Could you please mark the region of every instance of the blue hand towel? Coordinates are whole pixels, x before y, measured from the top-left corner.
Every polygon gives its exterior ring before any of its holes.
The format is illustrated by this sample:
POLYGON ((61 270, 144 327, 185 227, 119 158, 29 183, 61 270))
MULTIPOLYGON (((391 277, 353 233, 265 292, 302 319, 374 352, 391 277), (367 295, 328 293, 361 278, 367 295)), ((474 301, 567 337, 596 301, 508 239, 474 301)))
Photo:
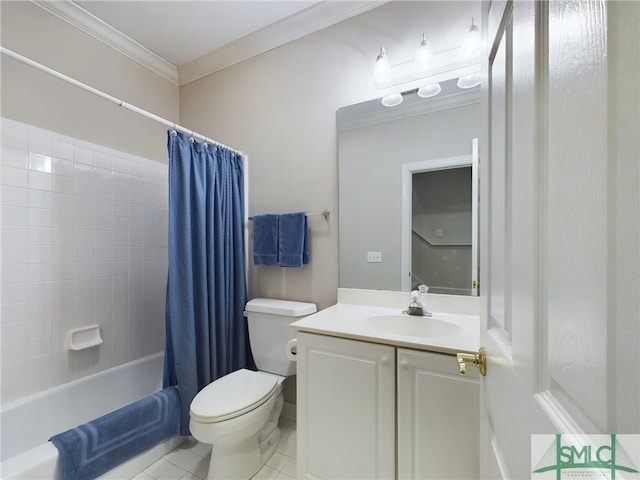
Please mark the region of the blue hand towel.
POLYGON ((279 215, 273 214, 266 214, 254 216, 253 235, 253 256, 255 265, 276 265, 278 262, 278 235, 279 215))
POLYGON ((169 438, 179 435, 180 429, 180 405, 177 387, 170 387, 161 391, 65 432, 53 436, 50 440, 57 448, 61 459, 63 480, 88 480, 93 479, 142 452, 169 438))
POLYGON ((281 267, 300 267, 305 264, 309 264, 309 253, 308 238, 307 217, 305 212, 294 212, 296 213, 281 214, 279 223, 278 244, 279 263, 281 267))

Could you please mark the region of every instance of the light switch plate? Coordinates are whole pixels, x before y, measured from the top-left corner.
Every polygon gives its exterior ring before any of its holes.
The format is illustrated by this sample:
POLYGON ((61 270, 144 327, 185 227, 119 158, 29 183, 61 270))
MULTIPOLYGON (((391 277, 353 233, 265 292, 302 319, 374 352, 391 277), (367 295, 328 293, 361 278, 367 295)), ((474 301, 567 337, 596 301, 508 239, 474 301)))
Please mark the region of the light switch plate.
POLYGON ((373 251, 375 252, 367 252, 367 262, 370 263, 381 263, 382 261, 382 257, 381 252, 377 251, 373 251))

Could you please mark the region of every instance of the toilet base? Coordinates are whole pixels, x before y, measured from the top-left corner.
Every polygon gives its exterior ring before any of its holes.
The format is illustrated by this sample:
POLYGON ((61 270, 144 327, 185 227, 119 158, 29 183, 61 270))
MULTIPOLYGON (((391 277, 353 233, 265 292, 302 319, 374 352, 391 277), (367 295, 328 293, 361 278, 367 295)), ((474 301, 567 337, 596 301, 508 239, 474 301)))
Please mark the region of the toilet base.
POLYGON ((241 442, 230 445, 214 445, 212 451, 208 475, 208 480, 232 479, 235 480, 246 480, 252 477, 263 465, 262 458, 258 444, 258 434, 257 434, 241 442))
POLYGON ((273 408, 263 429, 248 438, 235 443, 225 444, 213 444, 207 480, 248 480, 259 471, 273 454, 280 440, 280 430, 277 425, 283 405, 283 394, 279 393, 277 397, 273 408))

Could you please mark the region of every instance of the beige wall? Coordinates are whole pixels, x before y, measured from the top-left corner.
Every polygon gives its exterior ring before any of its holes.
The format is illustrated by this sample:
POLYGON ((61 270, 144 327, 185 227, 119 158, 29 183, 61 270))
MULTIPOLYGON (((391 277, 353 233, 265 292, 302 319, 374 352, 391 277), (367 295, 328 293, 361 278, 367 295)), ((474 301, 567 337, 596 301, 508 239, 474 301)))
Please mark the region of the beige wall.
MULTIPOLYGON (((305 210, 311 213, 331 209, 330 221, 315 216, 310 219, 312 263, 301 269, 250 266, 249 295, 314 301, 322 309, 336 302, 338 282, 338 163, 336 109, 380 96, 370 84, 374 60, 382 44, 395 64, 411 60, 423 32, 428 32, 435 52, 456 46, 478 3, 474 2, 404 2, 396 1, 335 26, 286 45, 180 88, 32 3, 0 1, 1 45, 116 97, 243 151, 250 157, 249 209, 251 214, 305 210), (453 26, 442 19, 449 14, 458 19, 453 26)), ((3 55, 1 59, 1 115, 9 119, 157 161, 166 163, 166 128, 3 55)))
POLYGON ((381 7, 182 87, 180 105, 182 122, 226 144, 243 150, 250 158, 250 184, 249 209, 251 214, 304 210, 315 213, 329 208, 333 214, 327 223, 320 217, 311 218, 311 264, 301 269, 287 269, 250 265, 250 296, 263 296, 315 302, 320 309, 335 303, 338 283, 338 169, 336 109, 379 96, 371 85, 373 65, 380 46, 384 45, 393 64, 411 60, 424 30, 430 34, 435 52, 455 46, 471 17, 469 3, 447 2, 392 2, 381 7), (449 9, 459 21, 456 25, 443 25, 442 17, 449 9))
MULTIPOLYGON (((175 85, 74 27, 29 2, 2 1, 0 5, 2 46, 56 70, 111 95, 170 120, 177 120, 179 112, 179 88, 175 85)), ((166 127, 113 104, 4 55, 1 56, 1 115, 8 118, 94 143, 166 163, 166 127)))
MULTIPOLYGON (((333 212, 329 221, 317 216, 310 219, 312 263, 301 269, 250 266, 249 295, 312 301, 322 308, 335 303, 338 284, 338 174, 336 109, 379 96, 370 83, 374 59, 383 44, 394 64, 411 60, 423 32, 427 32, 435 52, 456 46, 478 3, 472 2, 393 2, 209 76, 180 88, 29 2, 2 2, 2 45, 130 103, 244 151, 250 158, 249 210, 251 214, 305 210, 311 213, 329 209, 333 212), (452 25, 442 19, 450 15, 458 20, 452 25)), ((2 55, 2 116, 166 163, 165 127, 73 87, 2 55)))

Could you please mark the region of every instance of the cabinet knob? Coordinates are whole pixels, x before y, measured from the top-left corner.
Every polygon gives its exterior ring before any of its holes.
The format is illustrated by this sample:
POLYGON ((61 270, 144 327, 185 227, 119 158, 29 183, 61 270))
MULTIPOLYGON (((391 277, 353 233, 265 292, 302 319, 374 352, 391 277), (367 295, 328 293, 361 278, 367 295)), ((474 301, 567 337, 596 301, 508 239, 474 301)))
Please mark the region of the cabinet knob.
POLYGON ((389 363, 389 358, 385 356, 383 356, 380 361, 382 365, 388 365, 389 363))
POLYGON ((408 361, 404 360, 400 362, 400 367, 405 370, 407 370, 409 368, 409 364, 408 361))

